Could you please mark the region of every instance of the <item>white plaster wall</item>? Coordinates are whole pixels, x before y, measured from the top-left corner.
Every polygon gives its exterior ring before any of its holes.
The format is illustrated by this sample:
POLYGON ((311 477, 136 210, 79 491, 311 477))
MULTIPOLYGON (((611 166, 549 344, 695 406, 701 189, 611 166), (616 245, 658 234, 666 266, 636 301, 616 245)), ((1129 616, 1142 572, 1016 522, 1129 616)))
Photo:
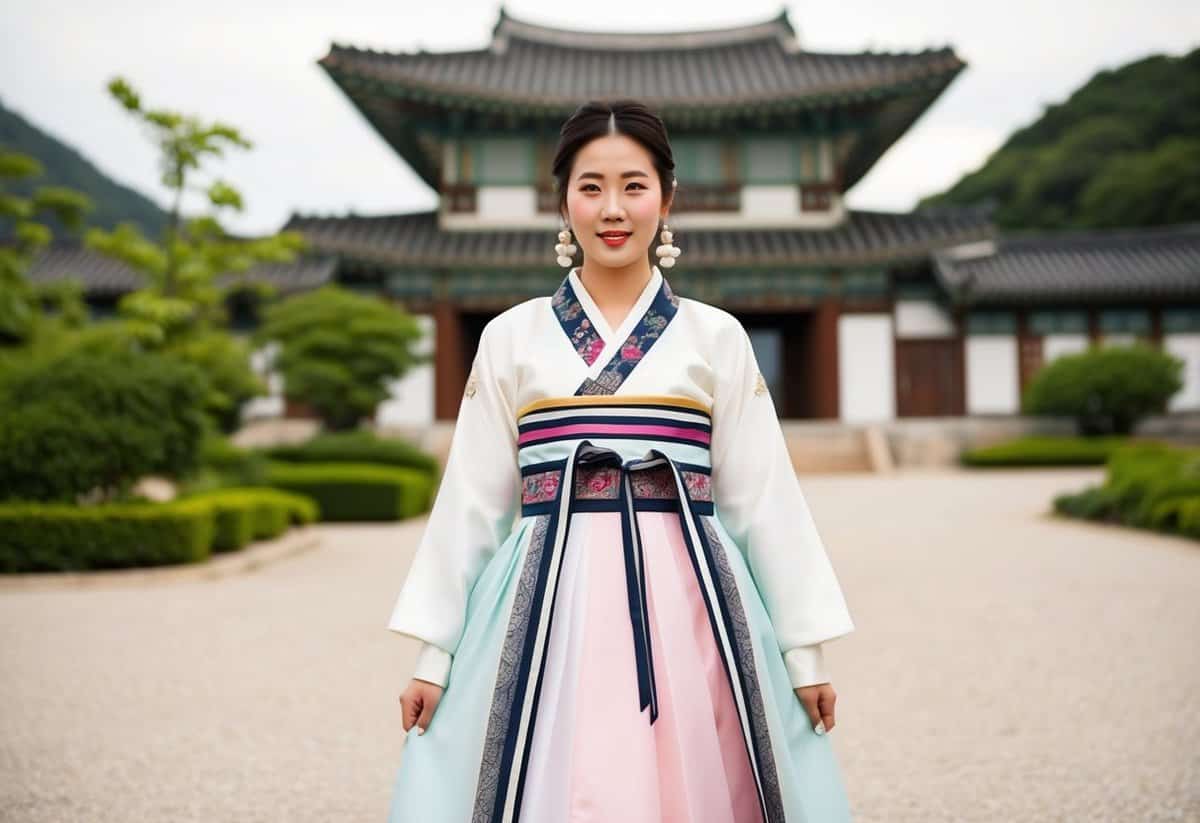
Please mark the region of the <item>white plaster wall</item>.
POLYGON ((481 186, 477 188, 476 199, 477 211, 476 216, 479 221, 495 224, 508 222, 514 220, 526 220, 536 217, 537 194, 533 186, 514 185, 512 186, 481 186))
POLYGON ((1133 333, 1113 333, 1101 335, 1101 346, 1119 346, 1130 345, 1134 343, 1138 340, 1138 336, 1133 333))
POLYGON ((838 354, 840 419, 846 422, 893 420, 896 415, 893 332, 893 323, 891 314, 846 314, 838 318, 838 354))
POLYGON ((968 414, 1019 414, 1020 404, 1018 346, 1016 337, 1011 335, 981 335, 967 335, 965 340, 966 408, 968 414))
POLYGON ((928 300, 902 299, 895 302, 894 312, 897 338, 954 337, 955 327, 953 317, 934 301, 928 300))
POLYGON ((1170 399, 1168 406, 1169 412, 1190 411, 1200 410, 1200 332, 1163 334, 1163 351, 1184 360, 1183 376, 1184 380, 1183 388, 1170 399))
POLYGON ((745 217, 756 218, 769 217, 767 218, 796 217, 800 212, 799 188, 795 184, 781 185, 767 185, 743 185, 741 196, 741 214, 745 217))
POLYGON ((1085 334, 1060 333, 1044 335, 1042 339, 1043 363, 1048 364, 1058 357, 1067 354, 1081 353, 1089 347, 1089 337, 1085 334))
MULTIPOLYGON (((389 398, 379 405, 376 411, 375 422, 376 426, 417 426, 429 424, 434 420, 434 366, 430 363, 415 366, 402 378, 389 382, 389 398)), ((417 353, 433 353, 436 323, 431 315, 413 315, 425 334, 414 348, 417 353)))
POLYGON ((280 417, 284 414, 285 402, 283 395, 284 382, 283 376, 271 368, 279 350, 279 342, 271 341, 257 349, 252 350, 250 354, 250 364, 253 371, 268 384, 268 394, 254 397, 243 404, 240 418, 244 421, 280 417))

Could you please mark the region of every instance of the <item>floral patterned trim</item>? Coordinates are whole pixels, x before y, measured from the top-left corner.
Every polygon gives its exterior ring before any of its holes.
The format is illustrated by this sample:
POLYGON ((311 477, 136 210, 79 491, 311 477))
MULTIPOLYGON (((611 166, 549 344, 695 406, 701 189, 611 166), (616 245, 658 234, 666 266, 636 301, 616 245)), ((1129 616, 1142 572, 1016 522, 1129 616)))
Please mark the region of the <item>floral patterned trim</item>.
POLYGON ((766 807, 768 823, 783 823, 786 819, 783 804, 779 776, 773 753, 761 684, 754 657, 752 633, 733 571, 730 566, 725 547, 710 516, 699 518, 710 553, 717 571, 717 583, 721 588, 733 631, 730 640, 740 664, 740 679, 747 707, 751 739, 746 742, 754 748, 758 764, 758 776, 766 807))
POLYGON ((561 480, 562 471, 558 468, 528 475, 523 478, 522 504, 529 504, 545 502, 555 499, 561 480))
MULTIPOLYGON (((660 274, 660 286, 657 294, 631 333, 596 378, 587 377, 576 390, 575 395, 602 395, 613 394, 645 356, 673 319, 679 305, 679 299, 664 276, 660 274)), ((552 296, 552 305, 563 329, 577 352, 590 367, 604 349, 604 343, 587 314, 567 275, 552 296)))
POLYGON ((552 297, 552 305, 559 319, 560 324, 577 352, 590 367, 604 348, 604 342, 590 320, 572 286, 568 275, 562 282, 552 297))
POLYGON ((707 473, 694 471, 680 470, 689 496, 691 500, 709 502, 713 501, 711 483, 711 476, 707 473))
POLYGON ((575 473, 574 492, 575 499, 618 499, 620 490, 620 469, 616 467, 602 467, 594 468, 578 467, 575 473))
POLYGON ((509 735, 517 733, 509 724, 519 721, 517 699, 518 687, 521 682, 521 664, 532 613, 543 554, 552 547, 552 536, 549 532, 550 516, 539 516, 535 522, 522 565, 499 663, 485 735, 483 750, 477 781, 472 823, 491 823, 495 820, 494 809, 503 780, 506 789, 509 775, 503 772, 504 748, 509 735))

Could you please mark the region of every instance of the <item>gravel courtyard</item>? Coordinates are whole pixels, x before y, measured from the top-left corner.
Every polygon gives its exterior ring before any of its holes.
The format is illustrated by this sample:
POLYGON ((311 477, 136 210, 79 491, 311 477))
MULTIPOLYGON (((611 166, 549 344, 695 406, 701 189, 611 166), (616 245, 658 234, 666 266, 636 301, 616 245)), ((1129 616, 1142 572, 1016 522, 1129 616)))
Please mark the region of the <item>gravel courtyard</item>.
MULTIPOLYGON (((909 469, 896 475, 808 475, 800 477, 848 600, 858 630, 826 647, 838 698, 835 742, 858 821, 1198 821, 1200 808, 1200 545, 1182 540, 1056 519, 1046 514, 1052 495, 1100 479, 1100 469, 979 473, 909 469)), ((236 577, 112 588, 0 592, 0 818, 6 821, 358 823, 384 820, 403 741, 397 697, 408 678, 417 644, 385 630, 386 622, 423 520, 402 525, 323 526, 321 547, 236 577)))

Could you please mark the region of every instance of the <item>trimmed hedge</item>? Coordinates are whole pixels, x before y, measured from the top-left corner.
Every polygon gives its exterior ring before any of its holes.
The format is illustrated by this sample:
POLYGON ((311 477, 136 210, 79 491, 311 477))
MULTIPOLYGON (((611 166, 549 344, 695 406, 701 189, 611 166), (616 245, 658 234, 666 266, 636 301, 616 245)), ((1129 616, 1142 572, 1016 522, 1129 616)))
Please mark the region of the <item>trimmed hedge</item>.
POLYGON ((1080 437, 1027 436, 1002 443, 961 452, 960 458, 961 465, 980 468, 993 467, 1104 465, 1114 452, 1134 441, 1124 436, 1080 437))
POLYGON ((433 478, 423 470, 358 463, 291 464, 274 462, 268 467, 266 481, 272 486, 307 496, 317 501, 323 521, 390 521, 418 515, 429 508, 433 493, 433 478))
POLYGON ((367 429, 357 431, 326 433, 318 435, 303 443, 270 447, 260 451, 272 460, 294 463, 360 463, 383 464, 420 470, 432 475, 440 473, 437 459, 410 442, 396 438, 382 438, 367 429))
POLYGON ((67 504, 11 503, 0 504, 0 572, 41 572, 136 567, 201 562, 209 558, 215 532, 215 521, 212 504, 201 499, 167 503, 147 504, 113 504, 85 507, 67 504))
POLYGON ((271 488, 233 487, 190 495, 187 499, 204 500, 212 503, 216 525, 213 552, 235 551, 255 540, 271 539, 285 532, 291 523, 302 524, 317 521, 320 509, 315 501, 307 497, 271 488))

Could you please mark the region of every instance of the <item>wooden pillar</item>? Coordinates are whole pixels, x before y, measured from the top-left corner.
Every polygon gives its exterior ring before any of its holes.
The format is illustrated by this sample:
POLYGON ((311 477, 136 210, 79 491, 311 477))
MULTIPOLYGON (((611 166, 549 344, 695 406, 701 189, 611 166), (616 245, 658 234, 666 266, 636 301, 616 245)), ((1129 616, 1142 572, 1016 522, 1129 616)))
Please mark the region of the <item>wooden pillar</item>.
POLYGON ((812 393, 811 417, 824 419, 837 419, 840 415, 838 362, 839 358, 838 335, 838 320, 841 313, 841 302, 838 296, 827 296, 816 305, 811 318, 812 340, 809 366, 812 377, 807 383, 812 393))
POLYGON ((467 376, 463 347, 462 320, 457 306, 451 301, 443 298, 435 301, 432 312, 435 322, 435 351, 434 370, 435 416, 436 420, 455 420, 459 409, 467 376))

